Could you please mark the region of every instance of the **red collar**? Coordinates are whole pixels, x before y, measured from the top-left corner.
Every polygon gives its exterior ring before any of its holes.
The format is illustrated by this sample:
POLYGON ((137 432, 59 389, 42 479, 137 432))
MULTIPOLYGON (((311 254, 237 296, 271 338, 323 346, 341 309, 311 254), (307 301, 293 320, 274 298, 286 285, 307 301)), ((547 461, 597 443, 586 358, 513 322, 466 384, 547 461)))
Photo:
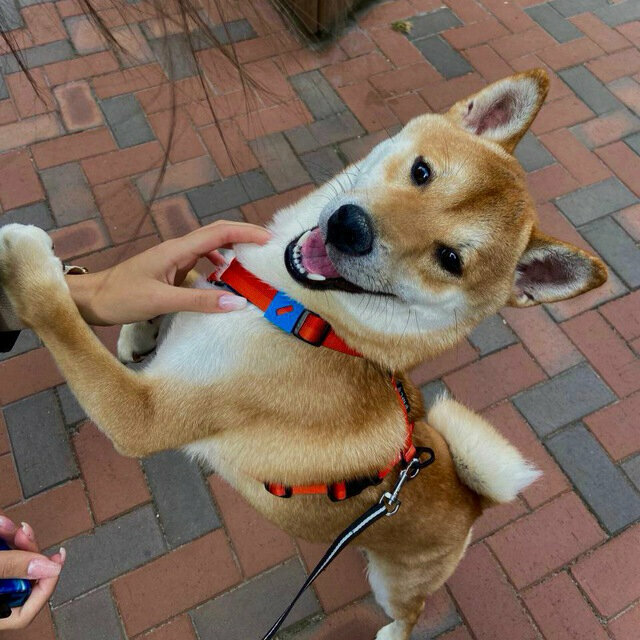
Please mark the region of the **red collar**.
MULTIPOLYGON (((360 353, 350 347, 335 333, 330 324, 317 314, 258 278, 242 266, 235 258, 222 273, 215 272, 209 276, 208 281, 214 283, 222 283, 263 311, 265 318, 280 328, 312 346, 323 346, 339 352, 357 357, 362 357, 360 353)), ((414 423, 410 418, 410 406, 402 384, 391 374, 391 382, 403 412, 407 430, 407 434, 403 448, 390 465, 373 476, 329 484, 288 486, 266 482, 265 489, 277 497, 288 498, 294 495, 326 494, 334 501, 340 501, 359 494, 366 488, 380 483, 399 463, 407 464, 417 455, 413 440, 414 423)))

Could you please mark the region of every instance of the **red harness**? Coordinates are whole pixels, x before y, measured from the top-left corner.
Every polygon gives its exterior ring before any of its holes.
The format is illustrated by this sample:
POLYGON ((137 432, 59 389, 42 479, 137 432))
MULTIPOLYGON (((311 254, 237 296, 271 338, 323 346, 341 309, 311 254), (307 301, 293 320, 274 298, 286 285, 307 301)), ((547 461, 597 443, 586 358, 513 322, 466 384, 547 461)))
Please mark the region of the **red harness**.
MULTIPOLYGON (((259 279, 234 259, 222 273, 215 272, 209 276, 208 281, 217 284, 223 284, 246 299, 264 312, 264 316, 277 326, 312 346, 323 346, 339 352, 357 357, 363 356, 347 345, 334 331, 329 323, 285 294, 259 279)), ((359 494, 366 488, 380 484, 383 480, 399 463, 408 464, 416 455, 416 448, 413 442, 414 423, 410 420, 410 405, 402 384, 392 374, 391 381, 404 415, 407 433, 403 448, 388 466, 373 476, 327 484, 285 486, 281 484, 265 482, 265 487, 272 495, 283 498, 287 498, 297 495, 327 495, 332 501, 341 501, 359 494)))

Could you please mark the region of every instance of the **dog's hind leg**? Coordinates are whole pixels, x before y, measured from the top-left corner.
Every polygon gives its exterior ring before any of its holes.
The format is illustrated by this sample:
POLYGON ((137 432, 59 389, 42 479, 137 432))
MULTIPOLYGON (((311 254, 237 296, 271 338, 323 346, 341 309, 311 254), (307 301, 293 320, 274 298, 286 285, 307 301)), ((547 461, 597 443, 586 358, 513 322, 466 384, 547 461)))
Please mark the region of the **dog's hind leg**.
POLYGON ((159 316, 148 321, 132 323, 123 325, 120 331, 117 344, 117 351, 118 359, 124 363, 130 363, 139 362, 146 356, 155 350, 158 336, 164 316, 159 316))
POLYGON ((445 553, 437 557, 428 551, 420 555, 415 548, 409 547, 405 556, 396 552, 392 555, 367 551, 368 563, 368 577, 376 600, 393 621, 378 632, 375 640, 409 640, 413 629, 424 608, 426 597, 439 589, 454 571, 466 547, 466 542, 463 547, 445 553))

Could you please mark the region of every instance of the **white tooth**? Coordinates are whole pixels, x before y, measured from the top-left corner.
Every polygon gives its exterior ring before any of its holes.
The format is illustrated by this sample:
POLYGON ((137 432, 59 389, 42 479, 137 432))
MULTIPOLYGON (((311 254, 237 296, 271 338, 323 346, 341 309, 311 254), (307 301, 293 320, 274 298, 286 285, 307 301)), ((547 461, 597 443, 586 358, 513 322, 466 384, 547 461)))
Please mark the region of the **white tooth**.
POLYGON ((304 243, 311 233, 311 230, 308 230, 300 237, 296 245, 296 248, 299 248, 300 245, 304 243))
POLYGON ((327 279, 323 276, 324 275, 314 273, 308 273, 307 276, 308 279, 316 281, 323 281, 327 279))

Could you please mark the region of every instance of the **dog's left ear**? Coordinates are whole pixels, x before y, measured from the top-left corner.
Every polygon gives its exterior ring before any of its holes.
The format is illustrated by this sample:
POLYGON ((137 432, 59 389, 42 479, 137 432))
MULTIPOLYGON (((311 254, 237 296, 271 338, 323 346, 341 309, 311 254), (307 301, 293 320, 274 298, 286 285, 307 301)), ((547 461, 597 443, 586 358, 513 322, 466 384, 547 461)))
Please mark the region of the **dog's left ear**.
POLYGON ((509 302, 511 306, 524 307, 571 298, 599 286, 607 280, 607 270, 605 264, 598 258, 575 246, 550 237, 534 228, 528 245, 517 264, 512 292, 509 302))
POLYGON ((493 140, 511 153, 533 121, 543 103, 548 91, 549 80, 545 69, 534 69, 514 75, 493 83, 477 93, 456 103, 446 115, 459 126, 475 134, 493 140))

